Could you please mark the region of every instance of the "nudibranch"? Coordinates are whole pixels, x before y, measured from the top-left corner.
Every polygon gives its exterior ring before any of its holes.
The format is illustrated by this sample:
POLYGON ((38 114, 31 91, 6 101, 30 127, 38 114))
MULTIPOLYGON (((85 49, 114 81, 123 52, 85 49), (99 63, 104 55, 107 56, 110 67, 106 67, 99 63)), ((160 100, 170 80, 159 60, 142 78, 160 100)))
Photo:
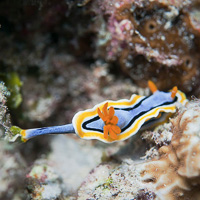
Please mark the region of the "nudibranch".
MULTIPOLYGON (((138 132, 141 128, 145 128, 155 123, 160 123, 164 121, 171 114, 176 112, 177 104, 186 104, 187 100, 185 94, 177 89, 175 86, 171 91, 167 92, 163 92, 158 90, 156 86, 152 81, 148 81, 148 85, 153 95, 147 96, 142 96, 133 94, 130 100, 124 99, 116 101, 107 100, 97 105, 90 109, 76 113, 72 120, 72 123, 65 125, 48 127, 31 129, 24 130, 20 129, 17 129, 17 136, 21 136, 22 141, 24 142, 33 137, 46 134, 57 134, 76 133, 80 138, 87 139, 97 139, 106 143, 110 143, 120 141, 127 139, 138 132)), ((14 126, 12 130, 16 129, 14 126)))

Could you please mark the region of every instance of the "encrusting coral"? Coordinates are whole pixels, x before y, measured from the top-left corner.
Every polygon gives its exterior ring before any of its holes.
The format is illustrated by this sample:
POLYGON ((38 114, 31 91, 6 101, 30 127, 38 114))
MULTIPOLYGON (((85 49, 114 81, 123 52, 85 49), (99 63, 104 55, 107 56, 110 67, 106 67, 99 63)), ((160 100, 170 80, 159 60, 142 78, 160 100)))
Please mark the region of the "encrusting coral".
POLYGON ((6 136, 10 131, 9 132, 10 120, 10 116, 8 112, 7 113, 7 109, 6 102, 7 104, 7 99, 10 95, 10 93, 4 83, 5 82, 0 82, 0 138, 6 136))
POLYGON ((160 89, 167 89, 175 85, 185 92, 190 92, 195 89, 195 85, 198 85, 199 69, 199 55, 196 53, 199 48, 199 44, 200 32, 198 27, 200 26, 199 13, 198 9, 200 4, 197 0, 191 1, 165 1, 149 0, 145 1, 139 0, 114 0, 110 1, 98 1, 101 15, 98 16, 96 21, 97 25, 101 24, 100 30, 98 26, 97 43, 97 54, 110 62, 117 62, 122 71, 124 72, 139 85, 145 87, 145 80, 155 80, 160 89), (166 73, 169 75, 170 79, 166 79, 166 73), (177 77, 179 77, 179 82, 177 82, 177 77))
POLYGON ((185 198, 200 199, 200 191, 199 193, 200 184, 199 180, 200 174, 200 166, 199 162, 200 158, 200 129, 199 125, 200 121, 200 106, 199 101, 195 101, 188 104, 175 119, 172 120, 172 130, 173 134, 171 144, 167 146, 163 146, 159 149, 160 159, 155 159, 145 164, 145 168, 141 173, 143 181, 150 183, 152 183, 155 188, 156 194, 160 199, 187 199, 185 198))

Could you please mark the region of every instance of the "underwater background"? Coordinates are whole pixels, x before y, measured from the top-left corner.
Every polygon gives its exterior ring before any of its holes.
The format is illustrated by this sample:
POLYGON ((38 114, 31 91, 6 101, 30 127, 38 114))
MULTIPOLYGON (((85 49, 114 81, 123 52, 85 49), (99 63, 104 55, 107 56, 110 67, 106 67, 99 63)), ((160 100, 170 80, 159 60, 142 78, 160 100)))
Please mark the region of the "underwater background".
POLYGON ((200 127, 200 104, 198 98, 200 98, 200 2, 196 0, 50 0, 18 0, 1 0, 0 5, 0 153, 0 200, 76 200, 97 199, 101 200, 124 199, 152 200, 157 199, 165 200, 188 199, 196 200, 200 199, 200 127), (178 107, 177 112, 166 122, 146 130, 142 130, 129 139, 110 144, 95 140, 84 140, 73 134, 61 135, 48 135, 36 137, 24 143, 18 138, 15 142, 11 142, 13 134, 10 130, 11 125, 15 125, 25 129, 59 125, 71 123, 73 116, 79 111, 88 109, 105 100, 111 100, 130 99, 132 94, 147 96, 151 94, 147 84, 148 80, 153 81, 160 91, 169 91, 175 86, 185 94, 189 100, 187 105, 178 107))

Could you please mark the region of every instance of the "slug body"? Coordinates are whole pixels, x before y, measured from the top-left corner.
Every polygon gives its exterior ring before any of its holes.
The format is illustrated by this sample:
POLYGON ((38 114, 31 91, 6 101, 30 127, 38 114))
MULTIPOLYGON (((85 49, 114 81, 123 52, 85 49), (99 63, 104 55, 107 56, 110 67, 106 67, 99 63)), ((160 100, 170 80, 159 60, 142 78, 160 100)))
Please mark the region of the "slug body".
POLYGON ((80 138, 87 139, 97 139, 102 141, 106 143, 110 143, 124 140, 130 137, 138 132, 142 128, 148 127, 151 124, 165 121, 168 114, 176 112, 177 103, 184 105, 187 101, 185 94, 177 90, 177 87, 175 87, 169 92, 164 92, 157 90, 157 89, 153 82, 149 81, 149 86, 153 94, 147 97, 133 94, 130 100, 124 99, 116 101, 108 100, 96 105, 91 109, 90 109, 76 113, 72 120, 72 124, 34 129, 21 130, 22 141, 26 141, 30 138, 40 135, 49 134, 76 133, 80 138))
POLYGON ((73 125, 75 129, 76 134, 80 137, 84 139, 97 139, 107 143, 119 141, 124 140, 130 137, 138 132, 140 128, 148 125, 153 123, 165 121, 167 115, 163 114, 165 113, 176 113, 176 103, 178 102, 182 104, 186 104, 186 99, 184 94, 181 92, 179 90, 174 98, 171 97, 171 92, 162 92, 158 90, 148 97, 136 95, 132 95, 131 99, 129 100, 110 101, 108 100, 97 105, 90 109, 83 111, 79 112, 74 116, 73 121, 73 125), (108 103, 108 108, 113 107, 115 112, 115 116, 118 118, 118 123, 116 124, 121 130, 120 134, 117 134, 116 138, 109 137, 105 138, 104 133, 104 128, 105 124, 98 114, 97 109, 99 108, 101 111, 106 103, 108 103), (159 117, 159 113, 164 113, 161 115, 159 117))

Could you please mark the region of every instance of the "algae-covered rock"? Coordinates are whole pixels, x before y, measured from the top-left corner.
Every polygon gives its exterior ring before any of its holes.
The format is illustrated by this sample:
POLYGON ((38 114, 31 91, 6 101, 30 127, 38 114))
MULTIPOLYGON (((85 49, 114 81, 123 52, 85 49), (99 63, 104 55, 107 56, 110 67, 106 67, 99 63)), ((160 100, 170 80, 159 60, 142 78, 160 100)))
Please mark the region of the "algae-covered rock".
POLYGON ((5 200, 13 199, 17 199, 18 198, 23 199, 27 196, 25 188, 25 184, 24 180, 26 168, 27 167, 26 162, 23 158, 20 153, 16 148, 16 147, 4 141, 0 141, 0 186, 1 184, 0 191, 0 199, 5 200))
POLYGON ((139 85, 144 87, 148 79, 156 80, 157 84, 160 89, 168 89, 176 85, 185 92, 189 92, 194 91, 198 96, 199 86, 199 41, 200 37, 199 26, 199 9, 200 5, 198 0, 179 1, 147 0, 148 1, 132 0, 118 0, 106 1, 98 0, 94 2, 94 10, 98 13, 96 21, 97 34, 96 51, 98 55, 109 62, 114 62, 116 69, 119 65, 120 69, 139 85), (168 79, 165 75, 168 74, 168 79))
POLYGON ((5 71, 0 73, 0 79, 4 81, 7 88, 10 93, 7 104, 10 108, 15 109, 20 105, 22 101, 21 88, 23 84, 17 72, 10 72, 5 71))
POLYGON ((3 82, 0 82, 0 138, 4 136, 9 132, 10 118, 7 108, 6 104, 7 100, 7 97, 11 96, 10 95, 10 93, 3 82))
POLYGON ((49 200, 62 199, 62 182, 59 176, 57 175, 55 170, 49 166, 43 163, 38 163, 33 166, 31 170, 27 175, 27 189, 29 193, 31 199, 38 200, 49 200))

